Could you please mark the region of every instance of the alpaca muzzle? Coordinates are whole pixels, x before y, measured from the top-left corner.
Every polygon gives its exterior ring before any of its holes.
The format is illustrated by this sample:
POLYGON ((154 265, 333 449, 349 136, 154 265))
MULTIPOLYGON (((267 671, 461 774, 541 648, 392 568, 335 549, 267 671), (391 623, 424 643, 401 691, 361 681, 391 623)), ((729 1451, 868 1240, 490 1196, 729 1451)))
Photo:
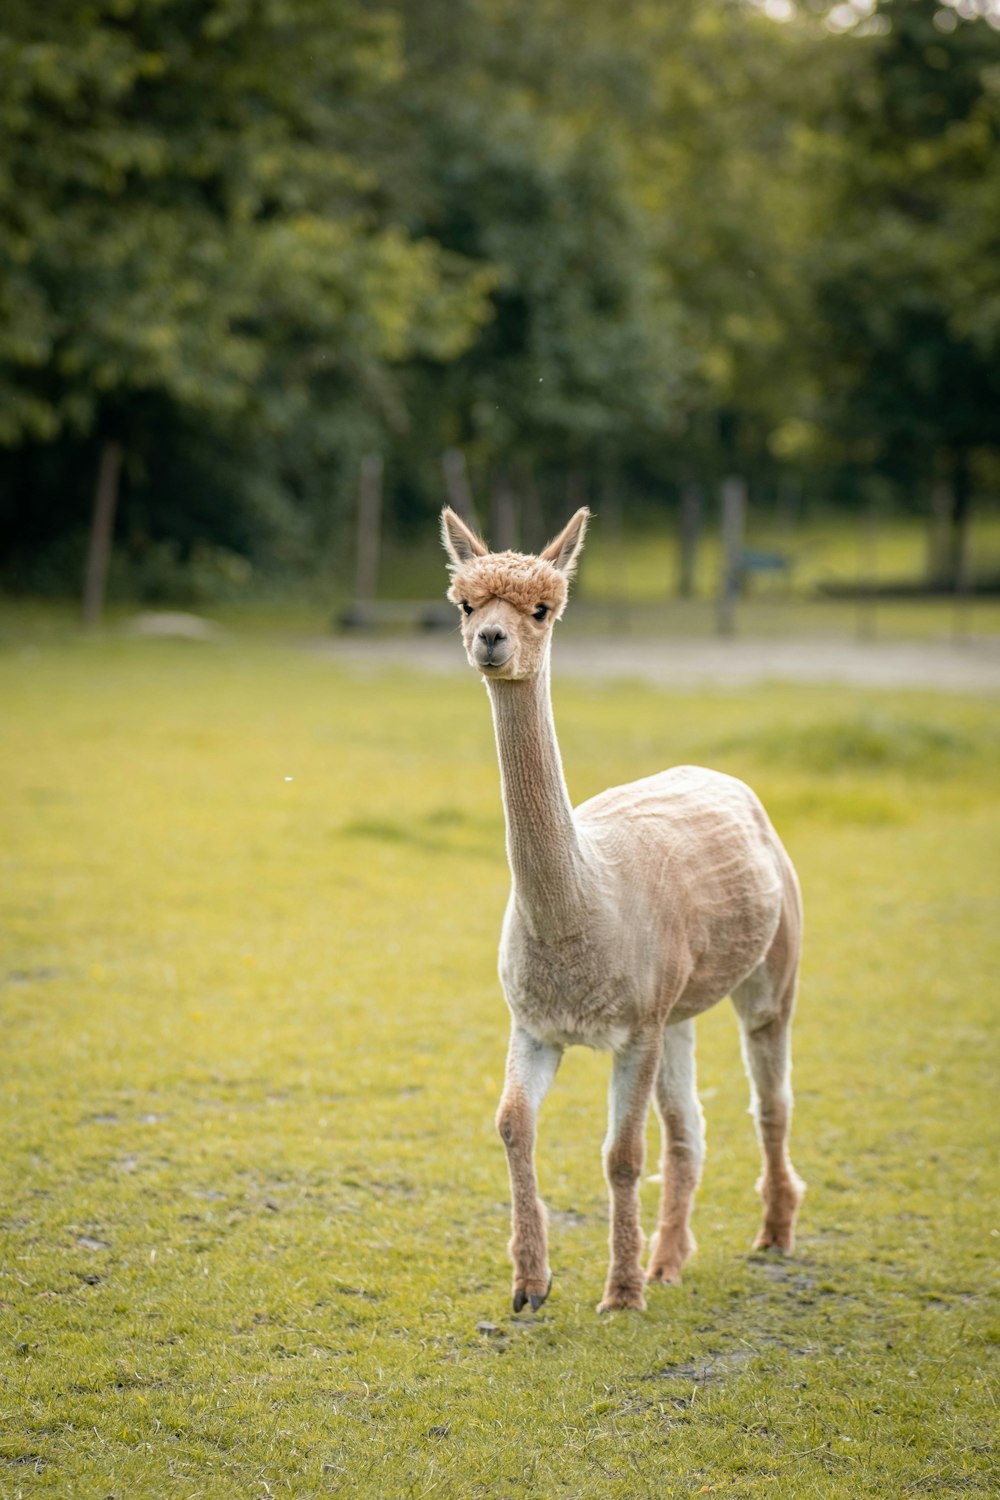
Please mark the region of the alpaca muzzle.
POLYGON ((498 672, 510 662, 514 653, 510 637, 500 626, 486 626, 478 631, 474 642, 473 653, 475 665, 481 670, 492 673, 498 672))

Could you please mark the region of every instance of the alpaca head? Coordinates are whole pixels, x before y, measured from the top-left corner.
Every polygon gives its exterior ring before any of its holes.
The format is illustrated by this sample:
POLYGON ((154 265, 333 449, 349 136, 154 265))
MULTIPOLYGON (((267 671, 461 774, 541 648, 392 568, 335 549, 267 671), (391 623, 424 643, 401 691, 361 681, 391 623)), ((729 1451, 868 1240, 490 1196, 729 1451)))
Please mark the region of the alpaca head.
POLYGON ((564 529, 536 556, 510 551, 491 553, 481 539, 448 507, 442 513, 442 538, 453 579, 447 597, 460 608, 464 646, 470 663, 487 678, 524 679, 536 675, 544 666, 554 621, 561 616, 567 601, 569 583, 582 547, 590 511, 580 508, 564 529))

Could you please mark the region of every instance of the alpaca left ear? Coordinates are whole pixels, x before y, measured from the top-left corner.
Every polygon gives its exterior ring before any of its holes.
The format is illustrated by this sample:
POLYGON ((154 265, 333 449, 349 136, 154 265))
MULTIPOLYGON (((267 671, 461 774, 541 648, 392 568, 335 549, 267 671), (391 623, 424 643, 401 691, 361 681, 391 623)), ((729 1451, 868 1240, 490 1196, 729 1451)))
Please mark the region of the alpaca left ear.
POLYGON ((545 548, 539 556, 552 564, 569 578, 575 571, 579 555, 582 550, 587 526, 591 513, 587 507, 581 507, 562 531, 545 548))
POLYGON ((449 557, 451 568, 458 569, 474 557, 487 555, 488 550, 485 544, 461 519, 450 507, 445 507, 441 516, 441 535, 443 545, 449 557))

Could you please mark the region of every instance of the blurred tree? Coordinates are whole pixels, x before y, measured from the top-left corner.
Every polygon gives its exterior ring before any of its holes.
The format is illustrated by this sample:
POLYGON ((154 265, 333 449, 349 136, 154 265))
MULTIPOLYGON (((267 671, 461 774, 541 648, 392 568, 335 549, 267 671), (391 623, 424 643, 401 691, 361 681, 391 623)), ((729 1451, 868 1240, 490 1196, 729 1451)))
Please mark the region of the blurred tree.
POLYGON ((1000 152, 1000 35, 968 6, 952 7, 934 0, 881 0, 868 22, 838 40, 842 73, 836 108, 815 126, 806 148, 816 184, 814 253, 807 267, 821 332, 816 373, 825 393, 819 414, 858 468, 872 468, 912 491, 928 493, 935 481, 948 485, 950 524, 949 542, 937 560, 937 580, 954 585, 962 577, 975 465, 990 450, 1000 448, 1000 273, 1000 152))
POLYGON ((529 539, 583 493, 613 512, 623 495, 662 505, 693 479, 714 487, 726 472, 742 472, 755 502, 792 468, 855 491, 868 470, 905 488, 948 479, 953 540, 941 573, 960 572, 961 521, 985 455, 996 454, 1000 217, 998 38, 965 1, 885 0, 857 26, 866 6, 767 0, 621 0, 326 0, 7 0, 0 24, 0 539, 5 568, 79 569, 86 518, 99 473, 96 543, 109 533, 118 449, 128 496, 126 530, 135 570, 159 589, 205 547, 307 568, 341 535, 364 451, 385 451, 387 507, 421 526, 442 498, 441 453, 460 445, 480 503, 492 485, 502 527, 511 489, 523 495, 529 539))
POLYGON ((586 476, 592 494, 638 493, 659 500, 693 475, 715 484, 730 467, 769 479, 809 425, 808 288, 796 274, 808 225, 796 128, 807 87, 813 100, 833 83, 829 37, 812 17, 779 27, 741 0, 709 0, 697 7, 632 0, 612 11, 592 0, 462 0, 462 4, 405 3, 405 120, 420 149, 407 161, 405 211, 425 231, 465 256, 498 267, 494 318, 463 359, 438 372, 415 368, 409 396, 422 415, 414 430, 436 455, 423 466, 435 487, 440 447, 461 443, 479 472, 524 474, 529 465, 561 493, 568 476, 586 476))
POLYGON ((611 17, 597 0, 402 0, 405 64, 399 120, 407 169, 399 200, 406 221, 465 259, 497 271, 490 318, 476 343, 452 364, 415 364, 407 388, 416 419, 409 449, 425 493, 440 491, 440 452, 457 444, 467 452, 475 481, 525 492, 557 488, 562 506, 567 474, 583 471, 600 486, 649 435, 668 430, 685 377, 685 360, 676 335, 677 314, 651 250, 648 219, 635 195, 629 150, 635 115, 629 90, 645 88, 645 74, 632 23, 641 7, 630 0, 611 17))
POLYGON ((149 398, 226 423, 252 445, 260 431, 308 450, 305 435, 322 427, 322 400, 348 392, 376 424, 385 416, 384 369, 418 353, 447 357, 461 350, 486 314, 487 275, 379 214, 377 175, 353 153, 355 102, 390 85, 400 65, 393 17, 358 0, 256 0, 52 0, 44 6, 9 0, 0 29, 0 443, 10 447, 67 437, 104 451, 98 514, 107 535, 114 506, 112 453, 123 447, 127 466, 158 461, 149 398))
POLYGON ((691 374, 682 405, 682 435, 671 444, 674 470, 716 484, 733 469, 759 481, 771 480, 791 432, 809 410, 809 367, 805 359, 808 294, 797 271, 807 231, 806 188, 796 132, 807 94, 814 103, 833 84, 828 39, 809 13, 777 25, 754 7, 735 0, 715 0, 699 7, 645 6, 642 48, 650 63, 650 104, 633 152, 641 199, 653 225, 655 252, 678 311, 681 340, 691 374))

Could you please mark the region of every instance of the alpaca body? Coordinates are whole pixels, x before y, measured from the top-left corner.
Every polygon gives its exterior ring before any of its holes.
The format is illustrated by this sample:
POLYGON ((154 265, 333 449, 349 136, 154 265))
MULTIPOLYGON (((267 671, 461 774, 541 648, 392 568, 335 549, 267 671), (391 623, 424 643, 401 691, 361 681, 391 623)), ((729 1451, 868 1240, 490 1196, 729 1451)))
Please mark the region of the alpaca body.
POLYGON ((513 1016, 532 1037, 562 1047, 579 1044, 614 1050, 651 1020, 660 1026, 693 1017, 729 995, 762 962, 776 935, 785 902, 795 899, 794 871, 758 798, 743 782, 710 770, 684 766, 603 792, 575 809, 583 873, 576 931, 552 937, 536 928, 513 888, 502 931, 498 973, 513 1016))
POLYGON ((561 615, 589 513, 582 509, 539 557, 493 552, 450 510, 445 510, 441 526, 453 576, 449 596, 461 609, 465 651, 487 687, 494 720, 512 887, 501 936, 498 971, 513 1021, 497 1127, 507 1152, 512 1204, 513 1306, 539 1308, 550 1291, 546 1217, 538 1192, 534 1155, 537 1115, 568 1045, 606 1048, 613 1056, 604 1162, 611 1200, 611 1260, 600 1310, 644 1307, 643 1282, 675 1282, 695 1245, 688 1225, 704 1156, 704 1122, 695 1082, 694 1017, 729 994, 735 1003, 763 1161, 760 1191, 765 1211, 755 1247, 790 1250, 802 1188, 786 1151, 792 1107, 789 1042, 801 937, 801 902, 794 870, 758 799, 741 781, 687 765, 606 791, 573 810, 563 774, 549 692, 551 627, 561 615), (645 1274, 638 1201, 646 1121, 651 1102, 661 1118, 663 1142, 660 1220, 645 1274))

